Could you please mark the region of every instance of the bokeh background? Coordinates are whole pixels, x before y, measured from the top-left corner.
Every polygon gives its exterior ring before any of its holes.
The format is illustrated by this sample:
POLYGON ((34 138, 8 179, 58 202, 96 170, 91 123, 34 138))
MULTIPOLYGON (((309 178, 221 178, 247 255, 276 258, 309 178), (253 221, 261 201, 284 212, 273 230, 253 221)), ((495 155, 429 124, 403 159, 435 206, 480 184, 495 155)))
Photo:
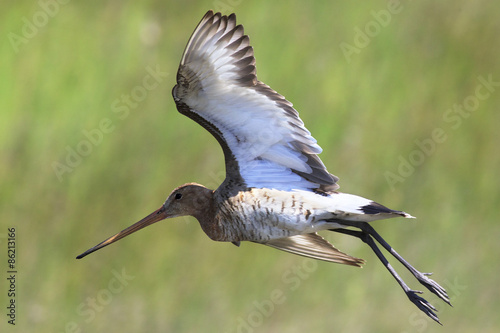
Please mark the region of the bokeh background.
MULTIPOLYGON (((499 246, 500 92, 498 1, 361 1, 258 1, 240 0, 196 1, 38 1, 2 3, 0 13, 0 148, 0 246, 2 331, 77 332, 498 332, 500 328, 499 246), (427 292, 423 294, 438 307, 443 328, 426 318, 409 301, 369 248, 358 240, 332 233, 323 235, 343 251, 368 260, 363 269, 312 261, 251 243, 240 246, 209 241, 193 218, 179 218, 157 224, 79 261, 75 256, 158 208, 174 186, 193 181, 215 188, 224 178, 223 155, 216 141, 202 128, 176 111, 171 95, 178 64, 189 35, 208 9, 236 12, 256 52, 258 77, 292 101, 305 123, 324 149, 321 159, 339 179, 342 191, 368 197, 418 217, 415 221, 397 219, 372 223, 388 242, 420 270, 434 272, 433 278, 447 288, 454 306, 450 308, 427 292), (15 227, 17 252, 16 327, 7 324, 7 227, 15 227), (155 71, 157 79, 145 78, 155 71)), ((422 288, 396 261, 389 259, 407 282, 416 289, 422 288)))

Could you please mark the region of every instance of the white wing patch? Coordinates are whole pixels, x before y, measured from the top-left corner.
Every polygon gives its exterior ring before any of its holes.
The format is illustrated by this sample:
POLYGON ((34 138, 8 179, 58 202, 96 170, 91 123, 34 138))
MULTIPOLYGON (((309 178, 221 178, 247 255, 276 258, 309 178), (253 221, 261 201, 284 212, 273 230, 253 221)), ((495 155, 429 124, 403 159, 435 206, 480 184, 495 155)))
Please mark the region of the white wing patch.
MULTIPOLYGON (((306 128, 290 102, 257 79, 255 73, 255 61, 248 37, 244 34, 242 25, 236 26, 236 19, 233 13, 229 17, 208 12, 197 27, 186 47, 178 72, 177 83, 173 91, 174 99, 180 112, 189 116, 211 131, 218 139, 224 150, 226 147, 237 162, 238 170, 227 170, 228 176, 236 176, 230 172, 237 172, 248 187, 282 189, 280 190, 326 188, 330 190, 338 188, 336 177, 329 174, 322 162, 317 156, 322 150, 306 128)), ((226 153, 226 169, 228 164, 226 153)))

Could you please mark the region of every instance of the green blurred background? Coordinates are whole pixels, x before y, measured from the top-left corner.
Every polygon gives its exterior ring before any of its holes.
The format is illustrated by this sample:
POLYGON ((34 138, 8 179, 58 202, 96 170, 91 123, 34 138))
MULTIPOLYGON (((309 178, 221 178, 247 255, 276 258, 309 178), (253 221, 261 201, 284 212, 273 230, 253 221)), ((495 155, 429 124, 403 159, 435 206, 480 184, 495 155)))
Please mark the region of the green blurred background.
MULTIPOLYGON (((492 1, 402 1, 387 18, 388 5, 385 1, 330 2, 222 0, 218 1, 73 1, 55 6, 53 1, 2 3, 0 13, 0 29, 3 41, 0 51, 0 136, 1 158, 0 239, 2 331, 81 332, 499 332, 500 294, 498 284, 499 222, 500 114, 499 21, 500 3, 492 1), (369 248, 358 240, 334 233, 323 235, 343 251, 368 260, 363 269, 312 261, 246 242, 241 247, 209 241, 192 217, 161 222, 79 261, 75 256, 158 208, 173 188, 190 180, 215 188, 224 178, 223 155, 216 141, 197 124, 177 113, 171 95, 178 64, 189 36, 207 9, 236 12, 255 50, 259 78, 293 102, 305 123, 324 149, 321 159, 340 180, 341 190, 370 198, 418 217, 415 221, 397 219, 373 223, 390 244, 419 269, 434 272, 434 279, 448 289, 454 308, 448 307, 426 291, 425 296, 439 308, 444 328, 425 318, 409 301, 369 248), (16 227, 17 261, 16 328, 7 323, 7 227, 16 227), (156 89, 144 90, 144 78, 156 69, 162 72, 156 89), (357 48, 346 57, 340 45, 357 48), (437 129, 439 142, 429 143, 437 129), (134 96, 128 107, 122 98, 134 96), (480 79, 494 81, 487 88, 480 79), (92 145, 85 134, 94 135, 92 145), (83 152, 69 157, 71 151, 83 152)), ((413 288, 422 287, 393 260, 395 267, 413 288)))

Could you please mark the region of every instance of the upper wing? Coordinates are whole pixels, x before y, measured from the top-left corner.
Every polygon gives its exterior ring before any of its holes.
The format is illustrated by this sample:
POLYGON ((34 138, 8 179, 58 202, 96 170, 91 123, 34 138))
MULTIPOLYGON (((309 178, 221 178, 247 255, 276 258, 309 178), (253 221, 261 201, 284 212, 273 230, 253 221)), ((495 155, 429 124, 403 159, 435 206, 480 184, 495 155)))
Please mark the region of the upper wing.
POLYGON ((248 187, 286 189, 317 189, 323 191, 331 191, 338 188, 337 182, 338 178, 330 174, 318 156, 322 150, 305 127, 297 112, 289 101, 265 84, 257 80, 253 50, 241 25, 236 25, 236 17, 233 13, 229 17, 208 11, 195 30, 186 47, 177 74, 177 83, 172 92, 179 112, 193 119, 214 135, 221 145, 225 154, 227 178, 238 180, 248 187))

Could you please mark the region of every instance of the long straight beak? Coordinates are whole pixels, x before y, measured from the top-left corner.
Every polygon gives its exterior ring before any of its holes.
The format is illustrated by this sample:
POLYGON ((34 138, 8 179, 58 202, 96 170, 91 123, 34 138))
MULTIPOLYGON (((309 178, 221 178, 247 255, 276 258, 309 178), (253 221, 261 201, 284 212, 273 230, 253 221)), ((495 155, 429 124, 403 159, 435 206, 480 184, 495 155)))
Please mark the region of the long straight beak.
POLYGON ((100 243, 81 254, 76 257, 76 259, 80 259, 86 256, 91 253, 96 251, 121 239, 139 230, 152 224, 162 220, 168 217, 165 210, 164 205, 161 208, 155 211, 136 223, 100 243))

